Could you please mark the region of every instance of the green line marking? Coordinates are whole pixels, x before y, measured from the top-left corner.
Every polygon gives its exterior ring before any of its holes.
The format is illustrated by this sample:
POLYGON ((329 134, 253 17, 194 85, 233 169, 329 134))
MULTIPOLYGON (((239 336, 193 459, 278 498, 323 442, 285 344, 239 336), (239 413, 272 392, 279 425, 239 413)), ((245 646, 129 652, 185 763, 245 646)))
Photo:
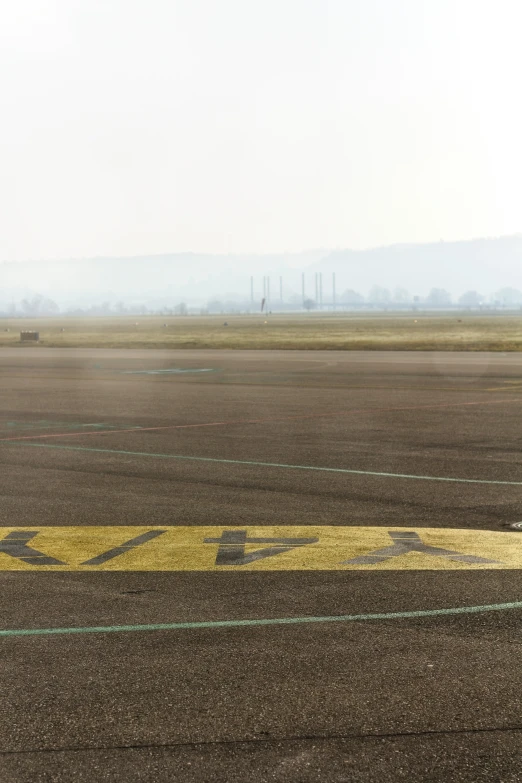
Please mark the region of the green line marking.
POLYGON ((0 630, 0 637, 26 636, 60 635, 149 631, 174 630, 186 630, 284 625, 382 620, 406 619, 479 613, 517 609, 522 609, 522 601, 508 603, 440 609, 399 612, 351 615, 278 618, 189 622, 112 626, 24 629, 0 630))
POLYGON ((278 468, 357 475, 362 475, 389 478, 399 478, 417 480, 490 485, 522 486, 522 481, 512 481, 440 477, 383 472, 327 467, 299 465, 242 460, 192 456, 160 453, 138 452, 133 451, 86 447, 13 441, 2 441, 8 445, 26 446, 59 450, 64 450, 94 453, 115 454, 119 455, 203 462, 278 468))

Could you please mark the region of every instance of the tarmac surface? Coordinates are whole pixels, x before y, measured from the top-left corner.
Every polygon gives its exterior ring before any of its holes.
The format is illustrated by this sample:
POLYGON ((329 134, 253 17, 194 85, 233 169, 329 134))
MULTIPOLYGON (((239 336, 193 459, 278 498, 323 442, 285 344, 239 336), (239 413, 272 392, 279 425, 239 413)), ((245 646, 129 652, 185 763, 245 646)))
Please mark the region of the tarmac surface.
POLYGON ((0 350, 0 520, 1 648, 0 778, 7 783, 42 781, 242 781, 474 781, 522 782, 521 535, 511 525, 522 521, 522 354, 60 350, 34 348, 0 350))

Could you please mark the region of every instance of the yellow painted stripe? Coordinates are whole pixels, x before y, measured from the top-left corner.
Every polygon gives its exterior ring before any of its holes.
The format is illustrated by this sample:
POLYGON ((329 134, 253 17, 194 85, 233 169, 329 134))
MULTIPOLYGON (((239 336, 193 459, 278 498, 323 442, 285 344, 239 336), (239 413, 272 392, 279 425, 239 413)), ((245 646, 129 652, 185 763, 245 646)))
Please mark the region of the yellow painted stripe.
POLYGON ((312 526, 207 526, 203 527, 165 526, 45 527, 28 525, 23 527, 0 527, 0 570, 21 571, 209 571, 348 570, 441 570, 522 569, 522 533, 435 528, 312 526), (243 543, 217 543, 216 540, 227 541, 232 533, 247 540, 243 543), (251 539, 277 539, 258 542, 251 539))

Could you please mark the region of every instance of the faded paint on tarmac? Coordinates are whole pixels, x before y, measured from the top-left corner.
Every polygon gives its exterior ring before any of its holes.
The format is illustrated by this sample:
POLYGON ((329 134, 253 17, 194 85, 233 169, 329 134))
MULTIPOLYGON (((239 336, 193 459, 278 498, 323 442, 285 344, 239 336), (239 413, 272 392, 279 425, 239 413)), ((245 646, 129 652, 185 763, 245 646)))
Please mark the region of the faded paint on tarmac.
POLYGON ((226 571, 379 571, 513 569, 522 569, 522 538, 519 533, 435 528, 304 526, 249 526, 244 528, 227 526, 80 526, 42 527, 29 525, 22 528, 0 528, 0 570, 7 571, 226 571))

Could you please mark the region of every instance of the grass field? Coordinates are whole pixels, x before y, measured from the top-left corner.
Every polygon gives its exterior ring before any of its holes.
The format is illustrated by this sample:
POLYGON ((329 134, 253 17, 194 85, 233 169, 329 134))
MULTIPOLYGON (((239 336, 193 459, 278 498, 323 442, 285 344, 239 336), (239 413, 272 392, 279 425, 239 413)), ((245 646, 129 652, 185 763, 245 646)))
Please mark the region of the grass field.
POLYGON ((34 330, 40 333, 39 345, 49 347, 87 347, 265 349, 369 350, 522 351, 522 314, 480 316, 456 313, 433 316, 419 313, 362 315, 313 313, 308 315, 193 316, 179 317, 100 317, 82 318, 72 317, 25 319, 0 319, 0 346, 20 346, 20 330, 34 330))

